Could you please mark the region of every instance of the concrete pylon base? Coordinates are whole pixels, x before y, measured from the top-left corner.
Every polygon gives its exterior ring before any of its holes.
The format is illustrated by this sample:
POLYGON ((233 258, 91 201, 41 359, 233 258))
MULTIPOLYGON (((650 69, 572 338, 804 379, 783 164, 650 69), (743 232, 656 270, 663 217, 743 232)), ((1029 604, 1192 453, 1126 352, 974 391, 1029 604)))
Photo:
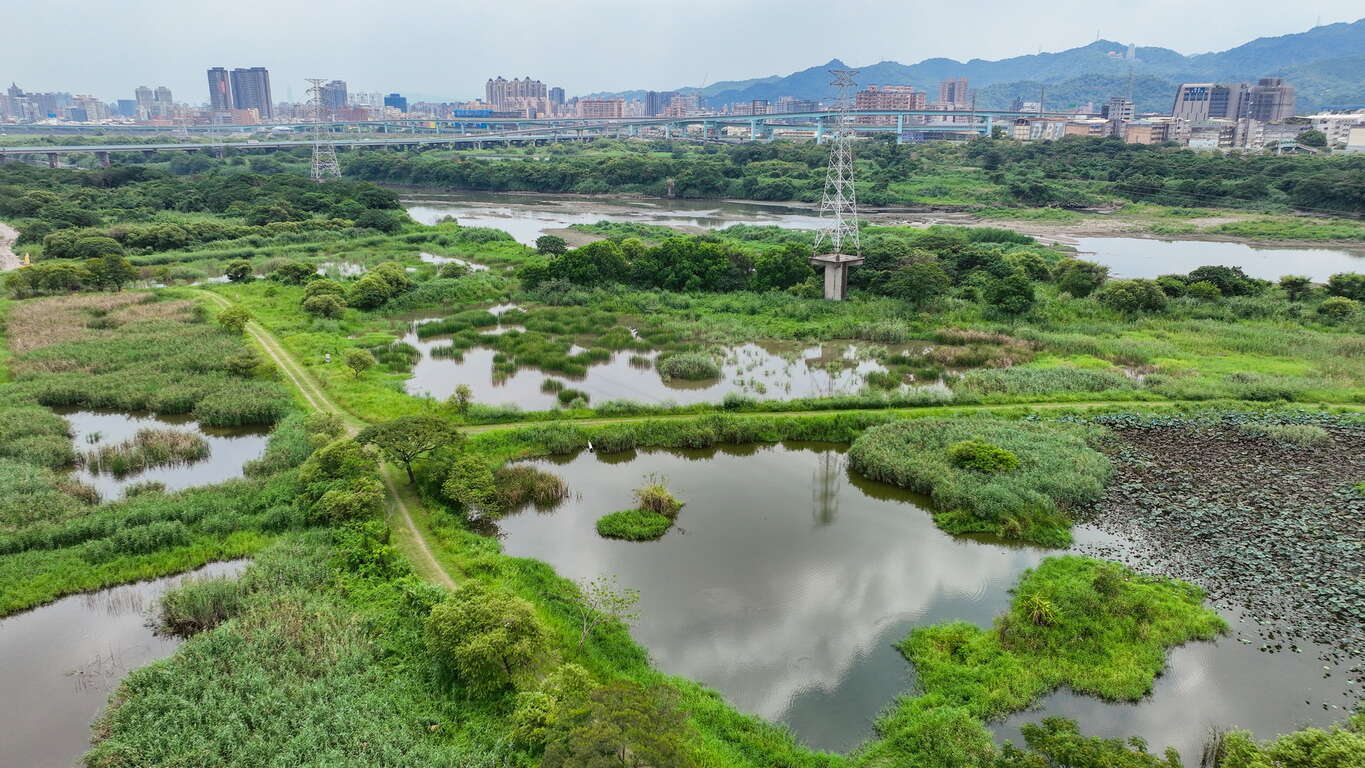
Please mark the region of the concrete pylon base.
POLYGON ((848 279, 848 271, 850 267, 862 265, 865 261, 862 257, 836 253, 818 255, 811 257, 811 265, 823 269, 823 276, 824 298, 828 300, 840 301, 845 299, 847 295, 848 279))

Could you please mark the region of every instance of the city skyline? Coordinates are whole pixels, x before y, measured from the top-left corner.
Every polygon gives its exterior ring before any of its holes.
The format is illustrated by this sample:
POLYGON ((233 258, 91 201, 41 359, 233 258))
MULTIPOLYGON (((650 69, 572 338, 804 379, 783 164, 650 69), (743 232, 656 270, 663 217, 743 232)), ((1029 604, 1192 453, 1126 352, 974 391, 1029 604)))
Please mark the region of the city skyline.
POLYGON ((343 1, 313 19, 307 11, 288 12, 293 1, 243 0, 228 17, 215 5, 139 0, 87 9, 88 23, 72 30, 66 12, 32 0, 19 0, 27 7, 25 32, 0 52, 0 76, 36 91, 60 90, 92 94, 108 100, 128 97, 136 85, 152 81, 164 83, 189 104, 206 101, 203 71, 210 66, 246 60, 271 70, 275 101, 303 101, 306 76, 345 79, 356 91, 401 91, 411 99, 456 100, 481 96, 487 77, 500 71, 510 78, 531 72, 575 95, 634 89, 670 90, 794 71, 836 57, 856 67, 887 60, 912 62, 934 57, 991 59, 1071 48, 1101 36, 1192 53, 1226 49, 1253 38, 1302 31, 1314 25, 1356 20, 1359 5, 1335 0, 1287 17, 1279 6, 1224 2, 1136 9, 1098 8, 1067 0, 1041 26, 1027 9, 985 0, 969 0, 950 9, 907 9, 854 0, 833 17, 814 3, 753 2, 740 7, 706 0, 682 14, 607 0, 572 9, 533 1, 467 10, 409 1, 410 15, 386 13, 389 24, 366 16, 373 6, 343 1), (119 67, 94 67, 82 56, 54 57, 42 44, 45 29, 71 43, 68 49, 118 57, 119 67), (961 18, 988 12, 997 23, 985 28, 960 23, 961 18), (453 59, 448 50, 450 30, 480 31, 461 40, 453 59), (442 51, 440 58, 413 55, 421 50, 442 51), (184 35, 186 29, 212 30, 207 36, 184 35), (261 26, 260 18, 288 20, 261 26), (525 25, 528 13, 539 23, 525 25), (314 25, 307 35, 299 24, 314 25))

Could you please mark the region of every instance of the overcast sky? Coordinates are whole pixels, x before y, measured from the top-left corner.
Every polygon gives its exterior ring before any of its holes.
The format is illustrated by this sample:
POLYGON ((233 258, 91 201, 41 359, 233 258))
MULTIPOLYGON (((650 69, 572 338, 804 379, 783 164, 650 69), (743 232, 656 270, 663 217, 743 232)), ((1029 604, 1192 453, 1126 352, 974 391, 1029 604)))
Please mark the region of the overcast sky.
POLYGON ((837 57, 856 67, 889 59, 909 64, 930 57, 991 59, 1068 48, 1094 41, 1097 32, 1107 39, 1168 47, 1187 53, 1223 50, 1257 37, 1304 31, 1318 22, 1352 21, 1365 14, 1360 0, 1324 0, 1308 5, 1271 0, 1137 0, 1127 3, 1057 0, 1041 4, 999 0, 957 0, 945 3, 912 3, 905 0, 666 0, 479 0, 215 0, 0 0, 6 27, 0 40, 0 78, 29 90, 91 93, 106 99, 130 98, 136 85, 169 85, 177 101, 199 104, 207 99, 206 67, 268 67, 276 100, 303 98, 305 77, 340 78, 354 90, 400 92, 415 98, 452 99, 480 96, 488 76, 531 76, 575 93, 636 88, 664 89, 793 72, 837 57))

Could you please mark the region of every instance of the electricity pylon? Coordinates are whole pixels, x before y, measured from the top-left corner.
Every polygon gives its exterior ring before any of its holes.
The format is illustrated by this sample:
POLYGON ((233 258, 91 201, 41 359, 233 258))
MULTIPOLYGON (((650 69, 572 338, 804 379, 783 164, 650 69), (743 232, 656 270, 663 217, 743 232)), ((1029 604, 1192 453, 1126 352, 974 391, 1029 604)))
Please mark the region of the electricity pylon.
POLYGON ((308 91, 309 97, 308 105, 311 109, 311 116, 313 124, 313 148, 311 178, 317 183, 340 178, 340 171, 334 146, 324 142, 323 121, 323 78, 309 78, 310 87, 308 91))
POLYGON ((862 265, 857 217, 853 159, 851 141, 853 133, 848 112, 851 105, 857 70, 837 69, 829 71, 835 77, 831 84, 837 89, 833 131, 830 135, 830 153, 826 180, 819 213, 828 221, 816 234, 812 264, 824 268, 824 295, 826 299, 841 300, 847 296, 848 267, 862 265))

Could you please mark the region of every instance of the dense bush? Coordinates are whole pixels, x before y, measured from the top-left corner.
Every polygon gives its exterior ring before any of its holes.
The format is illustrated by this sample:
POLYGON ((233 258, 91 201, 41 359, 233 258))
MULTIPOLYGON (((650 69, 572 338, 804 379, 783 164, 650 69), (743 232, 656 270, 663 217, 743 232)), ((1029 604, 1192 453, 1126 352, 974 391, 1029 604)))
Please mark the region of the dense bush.
POLYGON ((659 539, 674 524, 670 518, 652 511, 641 509, 631 509, 614 512, 603 516, 596 521, 596 531, 603 537, 639 541, 659 539))
POLYGON ((948 447, 949 458, 953 465, 960 468, 971 469, 986 473, 1006 472, 1019 468, 1018 456, 1007 450, 981 441, 970 440, 958 442, 948 447))

